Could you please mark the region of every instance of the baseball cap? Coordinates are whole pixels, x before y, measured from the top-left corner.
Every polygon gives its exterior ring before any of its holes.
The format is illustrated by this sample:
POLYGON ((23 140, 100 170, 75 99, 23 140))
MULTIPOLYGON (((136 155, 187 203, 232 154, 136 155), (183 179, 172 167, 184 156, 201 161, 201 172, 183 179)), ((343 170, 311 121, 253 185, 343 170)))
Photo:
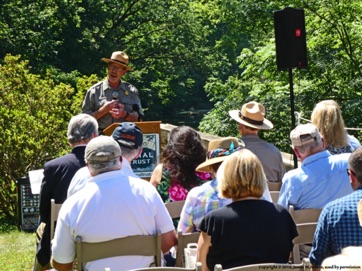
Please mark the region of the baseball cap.
POLYGON ((295 129, 291 131, 290 136, 291 141, 293 146, 302 146, 318 140, 321 138, 320 134, 317 127, 314 125, 310 123, 306 124, 298 125, 295 129))
POLYGON ((124 123, 120 123, 118 127, 116 127, 116 128, 112 134, 112 138, 116 141, 117 141, 120 146, 132 149, 136 149, 142 146, 143 142, 143 135, 141 129, 136 125, 132 122, 122 122, 124 123))
POLYGON ((85 159, 87 163, 92 162, 103 162, 112 161, 118 159, 121 155, 121 150, 119 146, 115 140, 111 137, 107 136, 98 136, 89 141, 89 142, 86 147, 85 152, 85 159))

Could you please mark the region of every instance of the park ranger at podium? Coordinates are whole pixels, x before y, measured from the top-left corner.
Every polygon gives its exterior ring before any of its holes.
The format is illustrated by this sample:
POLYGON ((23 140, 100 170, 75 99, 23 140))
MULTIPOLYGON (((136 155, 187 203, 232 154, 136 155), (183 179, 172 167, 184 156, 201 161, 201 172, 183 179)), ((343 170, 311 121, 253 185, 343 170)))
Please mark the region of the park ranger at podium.
POLYGON ((113 123, 128 121, 134 122, 139 121, 143 118, 143 113, 141 104, 136 87, 122 80, 122 77, 129 71, 134 69, 128 66, 129 58, 127 54, 121 51, 117 51, 112 53, 111 59, 105 58, 100 59, 109 64, 108 65, 107 78, 103 81, 97 83, 88 89, 82 105, 82 112, 91 115, 97 119, 100 133, 106 128, 113 123))

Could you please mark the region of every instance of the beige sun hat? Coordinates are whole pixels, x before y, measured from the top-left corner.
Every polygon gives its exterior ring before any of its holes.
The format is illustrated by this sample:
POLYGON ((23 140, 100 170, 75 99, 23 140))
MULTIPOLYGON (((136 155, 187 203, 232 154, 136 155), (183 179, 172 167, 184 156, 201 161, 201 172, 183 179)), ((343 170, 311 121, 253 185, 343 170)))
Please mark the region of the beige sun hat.
POLYGON ((115 63, 120 65, 126 68, 127 70, 132 71, 134 69, 128 66, 129 60, 129 58, 127 54, 121 51, 116 51, 114 52, 113 52, 110 59, 105 58, 101 58, 101 60, 107 63, 115 63))
POLYGON ((208 150, 207 154, 206 161, 200 164, 196 169, 196 171, 203 172, 208 172, 212 171, 210 166, 217 163, 221 163, 223 161, 231 154, 239 150, 244 147, 244 143, 242 141, 235 137, 224 137, 226 138, 217 139, 210 141, 208 145, 208 150))
POLYGON ((253 101, 247 103, 242 106, 241 110, 233 110, 229 111, 229 114, 231 118, 244 125, 257 129, 272 129, 273 125, 270 121, 265 118, 265 107, 261 104, 257 102, 253 101))

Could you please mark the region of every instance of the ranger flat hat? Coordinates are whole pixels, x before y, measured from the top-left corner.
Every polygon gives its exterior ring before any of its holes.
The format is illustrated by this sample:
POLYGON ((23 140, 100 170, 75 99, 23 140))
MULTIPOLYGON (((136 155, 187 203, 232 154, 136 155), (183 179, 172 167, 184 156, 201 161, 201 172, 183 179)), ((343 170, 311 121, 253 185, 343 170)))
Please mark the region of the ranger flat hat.
POLYGON ((130 71, 134 71, 132 70, 134 69, 128 66, 129 60, 129 58, 127 54, 121 51, 117 51, 113 52, 110 59, 106 58, 101 58, 101 60, 107 63, 114 63, 120 65, 130 71))

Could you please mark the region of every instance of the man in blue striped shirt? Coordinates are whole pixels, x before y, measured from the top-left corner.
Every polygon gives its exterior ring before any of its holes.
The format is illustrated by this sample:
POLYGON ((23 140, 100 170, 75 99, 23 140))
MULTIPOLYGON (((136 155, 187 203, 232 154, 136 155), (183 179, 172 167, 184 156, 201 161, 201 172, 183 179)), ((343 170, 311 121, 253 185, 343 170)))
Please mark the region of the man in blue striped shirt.
POLYGON ((320 270, 321 263, 326 258, 330 256, 340 254, 342 249, 349 246, 362 246, 362 228, 359 222, 358 213, 357 209, 359 202, 362 198, 362 147, 360 146, 352 153, 348 161, 348 166, 347 173, 354 192, 348 195, 331 202, 324 207, 320 216, 314 238, 312 249, 310 253, 309 258, 314 270, 320 270))

